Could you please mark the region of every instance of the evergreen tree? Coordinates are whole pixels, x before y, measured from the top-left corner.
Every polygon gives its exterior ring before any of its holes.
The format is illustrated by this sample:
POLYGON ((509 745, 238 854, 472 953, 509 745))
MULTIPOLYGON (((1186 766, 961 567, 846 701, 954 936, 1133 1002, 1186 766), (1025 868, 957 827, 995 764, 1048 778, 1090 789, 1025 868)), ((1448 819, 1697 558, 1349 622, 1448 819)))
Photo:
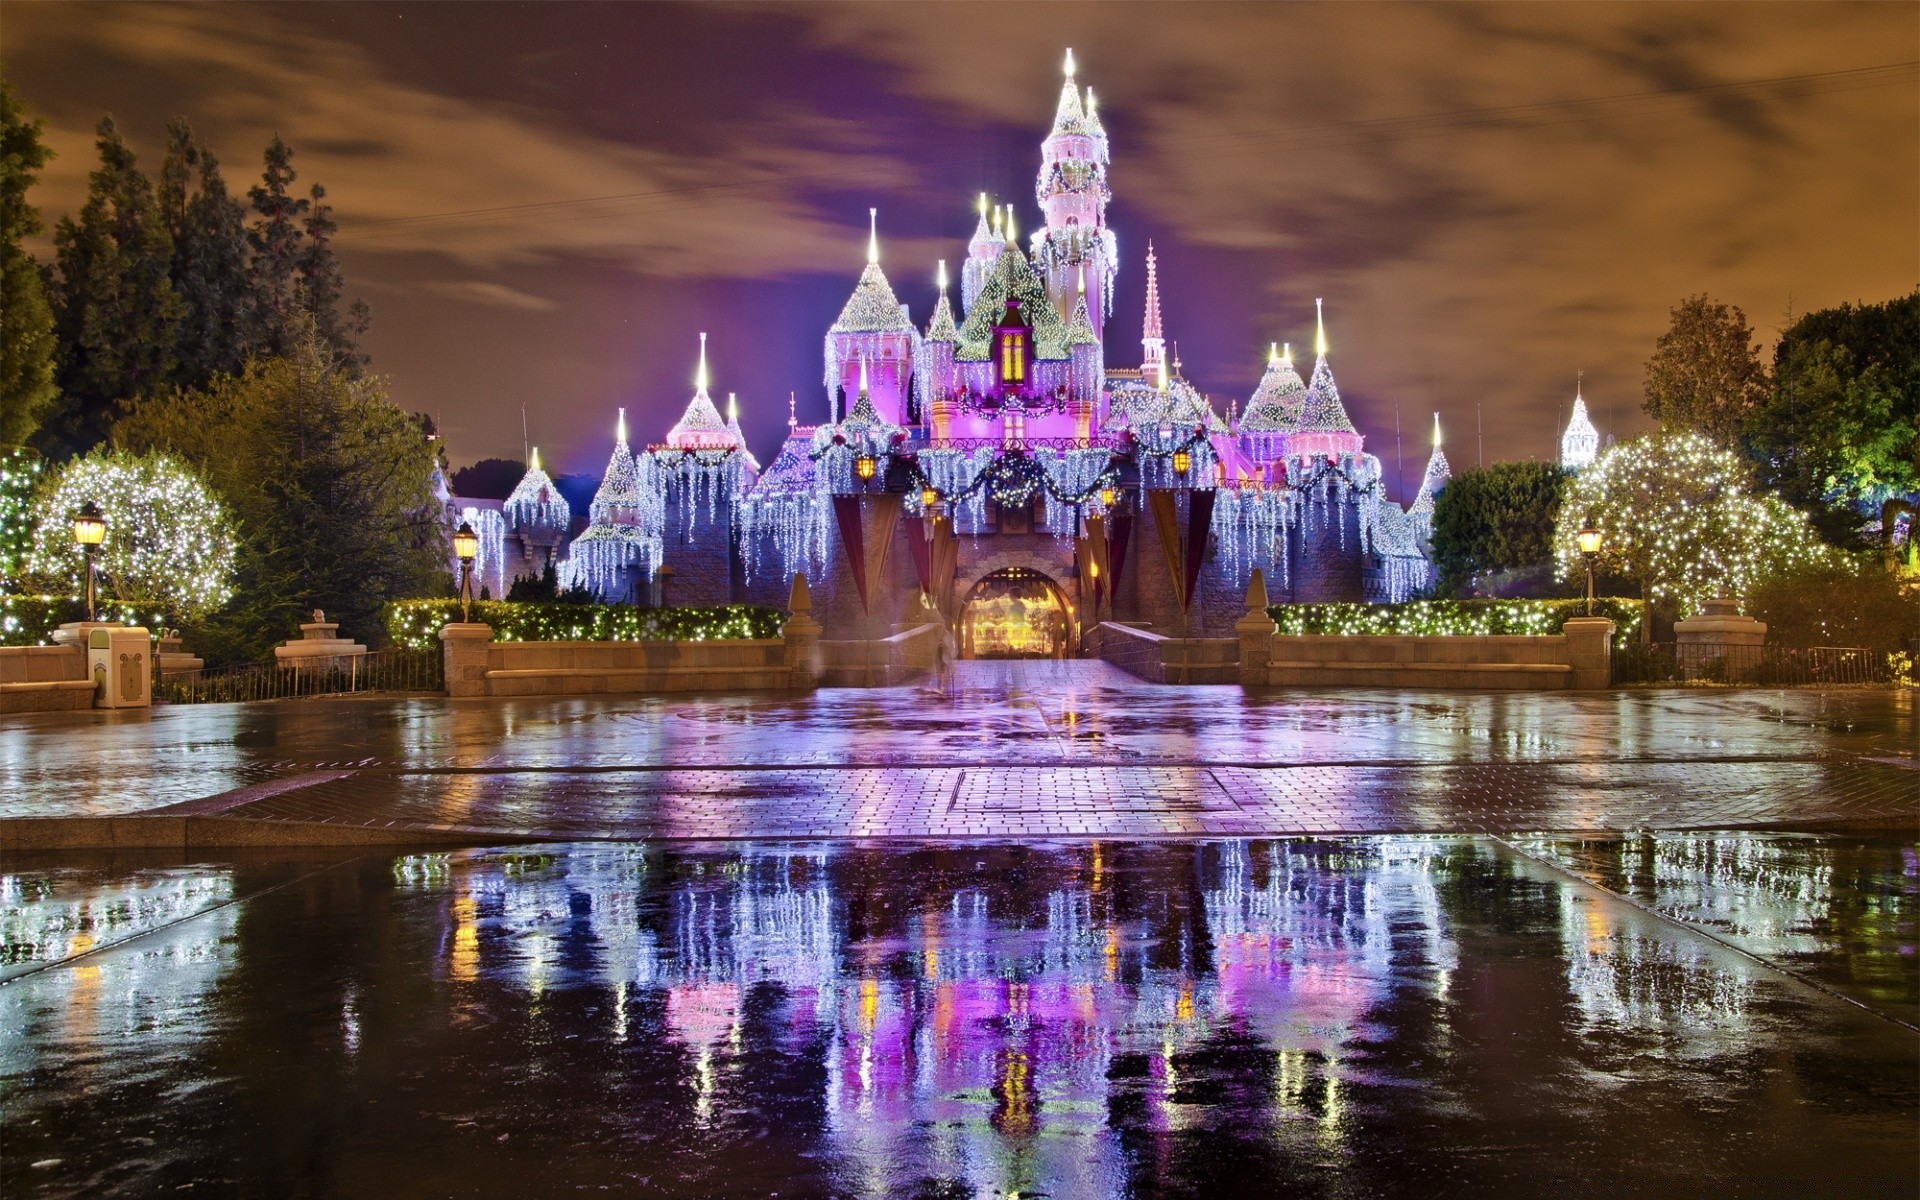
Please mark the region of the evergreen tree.
POLYGON ((58 394, 55 382, 56 348, 52 311, 48 303, 38 266, 23 247, 24 240, 44 228, 39 215, 26 196, 51 154, 41 138, 45 123, 31 118, 7 81, 0 77, 0 447, 23 444, 36 430, 58 394))
POLYGON ((1444 596, 1470 594, 1475 577, 1553 562, 1553 535, 1569 473, 1553 463, 1510 462, 1464 472, 1447 483, 1435 502, 1432 539, 1434 561, 1438 570, 1437 591, 1444 596))
POLYGON ((265 169, 261 183, 249 191, 256 219, 248 233, 254 254, 255 286, 261 309, 261 346, 266 353, 283 354, 311 327, 350 369, 359 369, 367 362, 356 344, 371 322, 366 304, 357 301, 342 314, 343 277, 332 243, 337 227, 323 186, 315 183, 304 198, 296 194, 292 150, 277 136, 264 154, 265 169))
POLYGON ((171 280, 184 310, 178 329, 175 383, 186 388, 203 388, 217 375, 239 373, 258 337, 258 307, 250 264, 244 205, 229 194, 215 157, 197 141, 186 121, 176 118, 168 127, 168 147, 159 185, 159 205, 173 242, 171 280))
POLYGON ((357 340, 370 326, 370 312, 364 302, 356 300, 344 316, 339 309, 344 287, 341 269, 331 243, 338 227, 322 185, 315 183, 310 190, 303 245, 297 272, 297 292, 299 307, 310 317, 321 336, 354 366, 365 366, 366 358, 358 352, 357 340))
POLYGON ((443 524, 429 485, 436 453, 420 419, 392 404, 379 380, 354 369, 319 334, 310 319, 296 314, 290 354, 252 359, 240 376, 219 376, 201 392, 178 392, 144 403, 115 429, 115 442, 135 452, 166 451, 191 465, 229 502, 238 520, 240 540, 234 602, 196 630, 196 648, 220 660, 261 659, 315 607, 324 608, 348 634, 364 641, 383 637, 378 610, 389 600, 450 592, 443 524))
POLYGON ((91 176, 88 198, 77 219, 63 217, 55 232, 57 270, 51 299, 59 345, 60 405, 39 435, 44 447, 63 455, 82 453, 103 441, 112 425, 135 400, 160 393, 170 384, 175 367, 175 346, 183 308, 171 282, 173 247, 151 181, 137 169, 135 157, 109 117, 98 124, 100 166, 91 176))
POLYGON ((1728 445, 1737 438, 1750 414, 1763 403, 1767 390, 1767 374, 1753 342, 1753 333, 1741 308, 1713 302, 1704 294, 1687 298, 1672 310, 1669 330, 1658 339, 1654 355, 1646 364, 1644 409, 1664 426, 1679 430, 1698 430, 1728 445))

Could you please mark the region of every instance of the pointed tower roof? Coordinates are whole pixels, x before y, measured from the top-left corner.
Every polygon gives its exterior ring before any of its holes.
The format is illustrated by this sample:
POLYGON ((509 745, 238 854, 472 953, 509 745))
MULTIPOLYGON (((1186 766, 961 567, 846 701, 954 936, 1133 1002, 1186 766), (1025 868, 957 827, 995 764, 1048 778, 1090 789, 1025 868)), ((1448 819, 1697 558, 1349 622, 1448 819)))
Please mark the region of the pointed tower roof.
POLYGON ((1204 427, 1208 432, 1218 432, 1223 428, 1220 418, 1206 398, 1184 380, 1175 379, 1170 381, 1164 390, 1167 400, 1164 421, 1176 428, 1204 427))
POLYGON ((1085 133, 1084 111, 1075 78, 1075 66, 1071 48, 1066 51, 1063 82, 1052 131, 1055 135, 1071 133, 1085 133))
POLYGON ((1249 400, 1239 426, 1241 433, 1287 433, 1299 429, 1308 389, 1291 360, 1290 347, 1283 353, 1277 344, 1271 350, 1267 369, 1249 400))
POLYGON ((1152 243, 1149 241, 1147 260, 1147 282, 1145 318, 1143 328, 1143 338, 1162 339, 1163 335, 1161 309, 1157 281, 1157 260, 1152 243))
POLYGON ((867 263, 849 299, 831 329, 830 333, 913 332, 913 327, 879 265, 877 237, 877 210, 870 208, 870 236, 867 263))
POLYGON ((727 420, 726 428, 744 461, 753 472, 760 471, 760 465, 749 449, 739 422, 737 396, 729 392, 726 416, 727 420))
POLYGON ((1599 436, 1589 417, 1581 389, 1581 381, 1577 379, 1575 400, 1571 417, 1561 440, 1561 466, 1572 471, 1591 465, 1597 455, 1599 436))
POLYGON ((988 195, 983 191, 979 196, 978 210, 979 214, 977 226, 969 246, 970 253, 975 257, 990 258, 997 256, 999 245, 1003 239, 999 238, 993 224, 989 219, 988 195))
POLYGON ((1442 440, 1439 416, 1436 411, 1434 418, 1432 449, 1413 507, 1423 511, 1432 509, 1434 499, 1450 478, 1450 466, 1442 450, 1442 440))
POLYGON ((1068 346, 1085 345, 1100 345, 1100 340, 1092 325, 1084 289, 1082 288, 1067 329, 1066 342, 1068 346))
POLYGON ((925 337, 926 342, 958 343, 959 335, 949 302, 947 289, 948 285, 945 260, 940 260, 938 270, 939 295, 925 337))
POLYGON ((960 329, 961 348, 956 357, 966 361, 986 360, 994 326, 1003 317, 1008 300, 1018 302, 1023 317, 1033 325, 1036 358, 1059 359, 1066 357, 1067 326, 1047 296, 1046 288, 1016 244, 1010 241, 1003 248, 993 270, 980 289, 960 329))
POLYGON ((529 469, 502 506, 504 516, 510 529, 555 532, 565 529, 571 518, 570 505, 554 486, 548 474, 540 466, 538 448, 533 447, 529 469))
POLYGON ((603 508, 610 505, 623 506, 637 506, 640 502, 640 477, 637 465, 628 445, 624 408, 619 408, 616 429, 616 444, 590 507, 591 518, 596 522, 600 521, 603 508))
POLYGON ((842 433, 851 435, 868 434, 888 435, 898 430, 879 415, 870 397, 867 361, 862 357, 859 369, 858 395, 845 418, 838 424, 842 433))
POLYGON ((711 450, 737 448, 739 443, 719 414, 708 393, 708 374, 706 356, 706 335, 703 331, 700 335, 700 350, 695 392, 682 417, 667 434, 666 444, 676 449, 687 450, 711 450))
POLYGON ((1085 115, 1085 123, 1088 134, 1098 139, 1102 147, 1102 161, 1106 161, 1104 150, 1107 134, 1099 117, 1097 103, 1093 90, 1090 86, 1086 92, 1085 115))
POLYGON ((1321 299, 1316 298, 1316 364, 1308 386, 1299 426, 1301 432, 1348 434, 1358 433, 1340 398, 1333 374, 1327 360, 1328 343, 1325 333, 1321 299))

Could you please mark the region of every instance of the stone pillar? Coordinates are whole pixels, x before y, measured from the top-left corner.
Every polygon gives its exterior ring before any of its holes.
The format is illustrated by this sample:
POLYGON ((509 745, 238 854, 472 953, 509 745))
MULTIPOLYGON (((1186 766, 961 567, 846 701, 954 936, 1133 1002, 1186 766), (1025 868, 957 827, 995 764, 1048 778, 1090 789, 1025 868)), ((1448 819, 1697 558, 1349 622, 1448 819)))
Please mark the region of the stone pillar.
POLYGON ((487 694, 486 674, 488 667, 489 648, 494 630, 482 623, 449 623, 441 627, 438 635, 443 644, 444 671, 446 691, 449 697, 481 697, 487 694))
POLYGON ((790 616, 781 628, 790 688, 813 689, 819 680, 819 657, 818 644, 823 627, 810 616, 810 594, 805 574, 794 573, 789 600, 790 616))
POLYGON ((1767 628, 1765 623, 1738 613, 1738 602, 1733 598, 1721 597, 1704 601, 1701 611, 1693 617, 1675 624, 1677 655, 1684 678, 1715 677, 1729 683, 1750 680, 1758 674, 1760 654, 1767 628))
POLYGON ((1268 611, 1269 601, 1262 568, 1255 568, 1252 573, 1247 598, 1247 612, 1235 625, 1239 643, 1239 677, 1243 686, 1264 686, 1268 681, 1267 667, 1270 659, 1272 638, 1278 628, 1268 611))
POLYGON ((1568 687, 1583 690, 1603 689, 1611 685, 1611 646, 1616 627, 1614 622, 1604 617, 1578 617, 1567 619, 1563 627, 1572 674, 1568 687))

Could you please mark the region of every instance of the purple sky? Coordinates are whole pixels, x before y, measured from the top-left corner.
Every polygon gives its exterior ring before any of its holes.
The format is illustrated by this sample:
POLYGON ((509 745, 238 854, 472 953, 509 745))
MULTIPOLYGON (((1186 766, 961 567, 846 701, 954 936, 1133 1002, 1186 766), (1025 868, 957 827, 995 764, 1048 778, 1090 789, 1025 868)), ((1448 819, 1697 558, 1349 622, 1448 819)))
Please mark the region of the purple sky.
POLYGON ((276 129, 337 206, 351 290, 374 307, 370 350, 401 404, 438 415, 455 462, 521 453, 521 406, 550 466, 598 472, 621 404, 639 438, 658 439, 690 395, 698 331, 709 331, 716 393, 739 392, 747 433, 764 460, 782 431, 791 390, 805 422, 824 416, 820 340, 863 265, 867 207, 880 208, 883 266, 918 322, 930 313, 935 259, 959 266, 978 191, 1021 203, 1021 228, 1033 227, 1032 182, 1070 44, 1113 138, 1111 221, 1123 251, 1108 363, 1136 365, 1146 239, 1158 248, 1167 327, 1190 376, 1223 407, 1252 391, 1270 340, 1311 344, 1313 297, 1326 297, 1335 373, 1370 447, 1394 473, 1396 409, 1415 485, 1432 411, 1440 411, 1456 468, 1474 463, 1477 408, 1488 460, 1550 456, 1579 369, 1603 434, 1640 430, 1640 370, 1673 302, 1697 290, 1743 306, 1768 342, 1793 311, 1902 294, 1920 280, 1920 118, 1915 67, 1920 8, 1912 4, 1142 5, 749 5, 535 4, 122 6, 14 3, 0 50, 60 153, 35 197, 50 217, 76 208, 92 159, 90 126, 111 111, 153 169, 167 118, 186 115, 243 190, 276 129))

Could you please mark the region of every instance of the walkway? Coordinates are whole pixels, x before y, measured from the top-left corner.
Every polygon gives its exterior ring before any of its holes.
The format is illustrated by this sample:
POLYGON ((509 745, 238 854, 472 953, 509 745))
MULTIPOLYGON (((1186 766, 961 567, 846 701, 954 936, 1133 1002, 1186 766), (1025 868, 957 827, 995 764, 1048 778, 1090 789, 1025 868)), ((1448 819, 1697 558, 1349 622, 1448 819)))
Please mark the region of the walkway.
POLYGON ((0 723, 0 818, 161 815, 278 822, 275 841, 314 824, 492 840, 500 838, 1152 836, 1907 825, 1920 821, 1915 702, 1911 692, 1627 691, 1600 694, 1245 691, 1237 687, 1161 687, 1140 683, 1097 662, 961 662, 948 677, 921 686, 792 694, 473 701, 351 699, 16 717, 0 723))

